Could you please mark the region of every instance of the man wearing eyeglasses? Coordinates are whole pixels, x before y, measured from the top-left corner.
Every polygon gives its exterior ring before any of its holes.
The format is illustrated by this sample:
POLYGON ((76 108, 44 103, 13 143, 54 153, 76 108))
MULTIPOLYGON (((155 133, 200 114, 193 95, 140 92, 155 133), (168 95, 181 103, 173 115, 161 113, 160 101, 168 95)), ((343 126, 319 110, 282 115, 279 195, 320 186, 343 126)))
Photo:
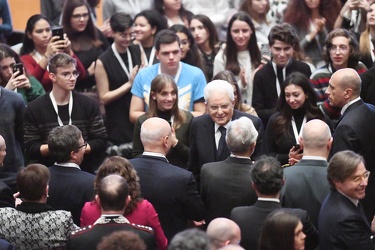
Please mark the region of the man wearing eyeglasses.
MULTIPOLYGON (((375 118, 375 106, 366 103, 360 98, 361 86, 361 80, 357 72, 353 69, 346 68, 336 71, 331 78, 326 93, 328 96, 329 104, 334 107, 338 107, 341 111, 342 115, 338 123, 333 136, 333 143, 330 155, 331 156, 338 152, 345 150, 351 150, 362 155, 369 170, 375 172, 375 156, 374 152, 375 144, 375 132, 374 128, 375 118)), ((375 181, 373 177, 370 177, 363 205, 368 219, 370 222, 375 212, 375 181)))
POLYGON ((74 223, 80 226, 80 217, 82 208, 85 202, 92 200, 94 187, 93 185, 95 176, 80 169, 80 165, 84 159, 85 151, 88 146, 87 142, 84 141, 81 131, 74 125, 65 125, 63 126, 55 127, 48 136, 48 142, 49 154, 52 160, 55 162, 54 165, 49 167, 50 174, 49 189, 47 203, 49 205, 55 209, 62 210, 66 210, 72 213, 74 223))
POLYGON ((326 115, 333 120, 339 119, 340 115, 340 109, 334 107, 329 103, 328 96, 325 92, 329 84, 329 80, 333 73, 340 69, 347 68, 351 68, 355 70, 360 74, 367 70, 366 66, 361 62, 359 60, 359 46, 356 37, 348 31, 343 29, 336 29, 328 34, 325 44, 326 50, 325 59, 326 57, 326 65, 314 71, 310 77, 310 79, 318 98, 318 104, 326 115))
POLYGON ((226 144, 225 137, 228 124, 231 120, 235 120, 243 116, 248 117, 253 123, 258 133, 255 150, 252 155, 255 159, 263 154, 263 144, 264 130, 262 122, 259 118, 237 110, 234 110, 234 97, 233 88, 228 82, 221 80, 214 80, 206 85, 204 89, 204 96, 207 114, 194 118, 191 125, 190 136, 190 143, 188 169, 193 173, 198 185, 200 182, 200 174, 202 165, 211 162, 223 161, 230 155, 230 151, 226 144))
POLYGON ((82 131, 83 139, 88 143, 85 149, 85 158, 80 166, 85 171, 93 173, 98 167, 104 157, 104 153, 106 148, 107 136, 106 130, 97 104, 89 98, 81 94, 74 91, 79 73, 76 69, 76 63, 75 59, 64 53, 60 53, 51 58, 49 64, 49 76, 53 84, 53 88, 51 92, 36 99, 27 106, 24 119, 25 129, 24 140, 26 152, 29 158, 47 166, 51 166, 54 162, 49 155, 49 148, 47 144, 48 135, 52 129, 58 126, 69 125, 75 125, 82 131))
POLYGON ((321 250, 344 249, 365 249, 367 250, 374 249, 374 244, 370 236, 375 233, 375 225, 373 219, 371 226, 367 220, 360 201, 364 198, 367 185, 369 180, 370 172, 366 170, 363 157, 351 151, 347 150, 339 152, 333 156, 328 165, 327 176, 331 189, 330 193, 323 202, 319 215, 319 246, 321 250))

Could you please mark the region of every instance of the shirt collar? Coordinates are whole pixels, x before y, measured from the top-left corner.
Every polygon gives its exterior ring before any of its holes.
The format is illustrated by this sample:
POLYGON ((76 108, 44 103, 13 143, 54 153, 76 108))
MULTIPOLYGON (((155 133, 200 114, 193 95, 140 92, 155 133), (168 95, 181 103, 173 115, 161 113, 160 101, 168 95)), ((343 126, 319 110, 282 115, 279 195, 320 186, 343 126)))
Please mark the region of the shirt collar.
POLYGON ((323 157, 319 156, 303 156, 302 159, 305 160, 320 160, 327 161, 327 159, 323 157))
POLYGON ((215 124, 215 129, 214 132, 215 130, 215 134, 218 130, 220 126, 225 127, 227 130, 228 125, 230 121, 228 123, 224 125, 220 125, 216 123, 215 124))
POLYGON ((238 156, 231 153, 230 156, 231 157, 235 158, 248 159, 252 159, 250 157, 242 156, 238 156))
POLYGON ((162 153, 150 152, 145 151, 142 155, 147 156, 159 157, 163 158, 167 160, 167 158, 162 153))
POLYGON ((59 166, 63 167, 76 168, 80 169, 79 165, 75 163, 69 163, 71 162, 67 163, 56 163, 56 162, 53 164, 59 166))
POLYGON ((340 115, 343 115, 347 108, 352 104, 360 100, 362 98, 358 97, 353 100, 344 105, 343 108, 342 108, 340 113, 342 114, 340 115))
POLYGON ((258 197, 258 200, 261 201, 270 201, 280 203, 280 200, 277 198, 266 198, 258 197))

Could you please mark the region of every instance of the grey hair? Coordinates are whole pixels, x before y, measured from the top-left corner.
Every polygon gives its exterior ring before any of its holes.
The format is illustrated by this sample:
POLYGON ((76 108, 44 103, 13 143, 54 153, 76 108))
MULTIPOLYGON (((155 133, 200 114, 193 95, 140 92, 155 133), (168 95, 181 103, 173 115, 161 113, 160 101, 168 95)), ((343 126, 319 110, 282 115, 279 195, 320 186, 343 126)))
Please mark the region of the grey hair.
POLYGON ((227 131, 226 138, 227 145, 233 154, 240 153, 244 153, 249 150, 250 146, 252 146, 256 141, 258 136, 258 132, 255 127, 251 119, 247 117, 240 117, 239 119, 229 122, 227 131))
POLYGON ((223 80, 213 80, 206 85, 204 89, 204 96, 205 102, 207 105, 209 97, 212 92, 217 91, 226 92, 232 103, 234 100, 234 93, 232 85, 228 82, 223 80))

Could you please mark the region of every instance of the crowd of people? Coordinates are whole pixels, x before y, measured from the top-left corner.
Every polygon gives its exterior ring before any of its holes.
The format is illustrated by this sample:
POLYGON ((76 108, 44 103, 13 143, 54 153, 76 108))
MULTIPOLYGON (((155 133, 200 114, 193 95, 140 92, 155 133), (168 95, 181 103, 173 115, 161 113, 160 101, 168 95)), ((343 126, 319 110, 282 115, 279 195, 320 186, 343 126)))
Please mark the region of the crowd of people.
POLYGON ((375 170, 375 97, 375 38, 375 2, 371 0, 154 0, 102 0, 103 24, 97 22, 99 0, 41 1, 41 13, 27 18, 23 40, 19 45, 7 44, 7 37, 11 33, 12 21, 7 1, 1 1, 0 46, 0 225, 0 249, 130 249, 189 250, 244 249, 248 250, 357 249, 375 249, 372 237, 375 233, 375 177, 369 173, 375 170))

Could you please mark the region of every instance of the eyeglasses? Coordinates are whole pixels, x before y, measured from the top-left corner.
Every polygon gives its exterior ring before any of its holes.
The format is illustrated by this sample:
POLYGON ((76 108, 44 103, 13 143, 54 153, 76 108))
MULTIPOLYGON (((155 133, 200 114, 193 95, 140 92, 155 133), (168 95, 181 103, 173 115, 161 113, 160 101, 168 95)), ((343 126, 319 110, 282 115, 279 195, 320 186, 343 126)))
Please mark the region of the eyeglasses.
POLYGON ((229 103, 224 103, 226 104, 216 105, 209 105, 209 109, 212 111, 218 111, 220 107, 222 110, 226 110, 232 105, 229 103))
POLYGON ((66 80, 70 80, 72 76, 75 78, 77 78, 80 74, 80 72, 78 71, 74 71, 72 72, 66 72, 60 73, 66 80))
POLYGON ((80 20, 81 18, 86 19, 90 18, 89 17, 89 13, 86 13, 82 14, 75 14, 71 16, 73 19, 80 20))
POLYGON ((350 49, 346 46, 344 45, 336 46, 334 45, 330 47, 329 50, 332 53, 336 53, 338 49, 339 53, 345 53, 350 49))
POLYGON ((86 149, 88 144, 85 140, 84 143, 77 148, 78 149, 82 148, 83 146, 84 148, 85 149, 86 149))
POLYGON ((370 171, 366 171, 363 175, 355 176, 354 176, 352 180, 356 183, 360 183, 362 180, 366 180, 366 181, 368 180, 370 175, 370 171))

